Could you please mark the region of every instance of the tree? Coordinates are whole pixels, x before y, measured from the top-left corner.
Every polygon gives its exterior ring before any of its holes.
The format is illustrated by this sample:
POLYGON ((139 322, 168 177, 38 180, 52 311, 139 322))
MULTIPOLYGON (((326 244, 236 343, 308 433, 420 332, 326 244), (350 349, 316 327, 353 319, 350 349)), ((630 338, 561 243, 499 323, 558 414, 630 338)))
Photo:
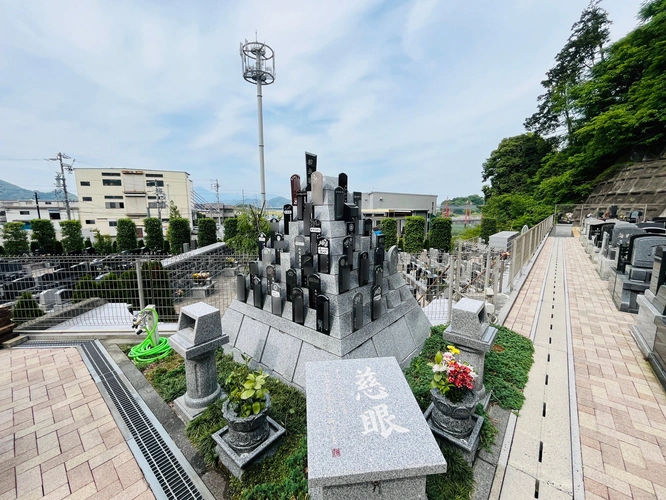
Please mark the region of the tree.
POLYGON ((104 255, 112 253, 112 240, 110 235, 106 234, 102 234, 96 227, 93 231, 95 243, 93 245, 97 253, 104 255))
POLYGON ((236 251, 254 254, 258 253, 258 237, 261 232, 268 234, 270 227, 269 223, 263 215, 263 210, 248 205, 237 217, 237 231, 235 236, 228 241, 225 234, 225 242, 236 251))
POLYGON ((425 234, 426 221, 424 217, 418 216, 411 216, 406 217, 406 221, 404 237, 404 250, 408 253, 418 253, 423 249, 423 245, 425 234))
POLYGON ((224 228, 224 241, 227 242, 234 238, 237 234, 238 220, 235 216, 234 218, 225 219, 223 224, 224 228))
MULTIPOLYGON (((141 274, 143 285, 145 304, 154 304, 157 312, 161 321, 176 321, 178 318, 173 305, 174 304, 173 293, 168 273, 163 268, 159 261, 152 261, 148 262, 144 262, 141 269, 141 274)), ((182 219, 188 222, 189 229, 189 221, 182 219)))
POLYGON ((184 218, 171 218, 169 221, 168 237, 171 249, 174 254, 182 254, 184 242, 190 244, 191 232, 189 220, 184 218))
POLYGON ((119 252, 127 251, 131 251, 137 248, 136 224, 130 218, 122 218, 117 220, 117 237, 116 235, 117 248, 119 252))
POLYGON ((503 139, 483 165, 482 181, 490 181, 490 187, 484 186, 484 192, 487 201, 491 196, 512 193, 531 193, 534 189, 532 180, 540 168, 543 160, 553 149, 553 144, 533 132, 503 139))
POLYGON ((450 252, 451 248, 452 232, 452 222, 451 218, 437 217, 431 221, 430 243, 431 247, 441 250, 445 252, 450 252))
POLYGON ((94 247, 93 246, 92 242, 89 237, 87 237, 84 242, 85 249, 86 248, 94 247))
POLYGON ((486 243, 490 242, 489 241, 489 237, 497 232, 497 220, 483 216, 481 222, 480 238, 486 243))
POLYGON ((169 218, 172 219, 178 218, 182 218, 181 214, 176 204, 173 200, 170 200, 169 205, 169 218))
POLYGON ((198 220, 198 246, 201 247, 209 245, 217 242, 217 236, 216 234, 217 230, 216 221, 211 218, 203 218, 198 220))
POLYGON ((164 238, 161 220, 157 218, 147 218, 143 220, 146 233, 146 246, 154 252, 158 252, 163 250, 164 242, 164 238))
POLYGON ((32 294, 28 292, 23 292, 12 310, 12 320, 17 323, 26 321, 43 316, 45 313, 39 306, 38 302, 33 298, 32 294))
POLYGON ((524 224, 532 226, 553 213, 553 206, 541 203, 531 196, 518 194, 511 195, 507 194, 492 197, 484 207, 483 212, 483 217, 494 220, 496 224, 495 228, 495 232, 503 230, 520 230, 524 224))
POLYGON ((383 218, 380 224, 382 232, 385 236, 385 246, 388 250, 391 246, 397 245, 397 223, 396 219, 392 218, 383 218))
MULTIPOLYGON (((484 198, 476 194, 471 194, 467 196, 455 197, 449 200, 448 201, 449 206, 458 206, 467 204, 469 202, 470 205, 480 206, 484 204, 484 198)), ((446 201, 441 202, 441 206, 443 209, 446 205, 446 201)))
POLYGON ((6 222, 3 227, 3 235, 5 251, 9 255, 18 255, 27 254, 29 251, 29 246, 27 232, 24 228, 24 222, 6 222))
POLYGON ((81 253, 84 248, 84 241, 82 233, 82 227, 80 221, 76 220, 61 220, 60 224, 62 236, 62 243, 64 252, 68 254, 81 253))
POLYGON ((74 291, 72 295, 72 303, 77 303, 90 298, 99 297, 99 287, 97 282, 89 275, 84 275, 77 283, 74 291))
POLYGON ((56 232, 52 221, 45 219, 34 219, 31 221, 32 235, 32 241, 37 242, 38 249, 41 254, 51 254, 55 253, 56 232))

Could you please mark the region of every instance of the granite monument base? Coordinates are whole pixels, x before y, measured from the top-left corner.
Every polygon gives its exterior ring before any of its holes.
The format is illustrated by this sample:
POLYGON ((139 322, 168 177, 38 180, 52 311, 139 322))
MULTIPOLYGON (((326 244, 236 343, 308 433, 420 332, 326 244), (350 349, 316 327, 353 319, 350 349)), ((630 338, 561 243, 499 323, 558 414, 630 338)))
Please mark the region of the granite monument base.
POLYGON ((601 255, 598 259, 597 271, 599 275, 602 280, 606 281, 610 279, 614 272, 613 267, 615 263, 614 259, 607 258, 602 256, 601 255))
POLYGON ((403 500, 407 499, 422 500, 427 500, 427 496, 425 493, 425 477, 418 477, 416 478, 411 478, 391 480, 385 480, 374 482, 366 482, 355 484, 348 484, 336 486, 331 486, 326 488, 320 487, 310 488, 309 492, 311 500, 363 500, 375 498, 383 500, 403 500))
POLYGON ((458 438, 450 434, 443 430, 434 423, 431 415, 435 404, 431 404, 424 414, 424 416, 431 430, 435 436, 446 444, 452 446, 458 450, 469 464, 473 465, 480 442, 480 434, 484 419, 482 416, 474 415, 471 417, 476 421, 472 430, 469 436, 463 439, 458 438))
POLYGON ((664 317, 653 305, 651 300, 654 296, 650 290, 646 290, 644 295, 639 295, 636 300, 639 307, 638 313, 636 319, 636 324, 630 326, 630 331, 645 359, 648 359, 650 353, 654 350, 657 328, 654 320, 658 317, 664 317))
POLYGON ((637 297, 643 294, 649 287, 649 283, 638 282, 630 280, 626 274, 620 273, 615 270, 614 275, 609 281, 609 288, 611 291, 613 300, 618 310, 635 314, 638 312, 638 308, 637 297))
POLYGON ((216 444, 216 452, 220 461, 236 478, 240 479, 245 469, 252 463, 258 463, 271 456, 276 452, 278 442, 284 434, 286 430, 271 418, 267 417, 269 428, 269 434, 267 439, 251 452, 239 454, 225 441, 225 436, 229 430, 227 425, 211 436, 216 444))

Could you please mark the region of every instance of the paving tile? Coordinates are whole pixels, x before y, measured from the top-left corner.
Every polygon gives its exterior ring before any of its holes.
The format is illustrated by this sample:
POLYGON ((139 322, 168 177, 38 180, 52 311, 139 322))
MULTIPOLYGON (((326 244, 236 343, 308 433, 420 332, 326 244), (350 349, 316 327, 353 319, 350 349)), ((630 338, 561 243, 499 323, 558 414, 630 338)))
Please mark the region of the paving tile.
MULTIPOLYGON (((58 489, 62 486, 68 484, 68 477, 64 465, 61 464, 47 471, 42 473, 42 479, 44 490, 44 494, 48 494, 58 489)), ((69 494, 69 487, 67 489, 69 494)))
POLYGON ((94 479, 87 460, 78 465, 66 471, 70 488, 73 493, 87 485, 94 482, 94 479))

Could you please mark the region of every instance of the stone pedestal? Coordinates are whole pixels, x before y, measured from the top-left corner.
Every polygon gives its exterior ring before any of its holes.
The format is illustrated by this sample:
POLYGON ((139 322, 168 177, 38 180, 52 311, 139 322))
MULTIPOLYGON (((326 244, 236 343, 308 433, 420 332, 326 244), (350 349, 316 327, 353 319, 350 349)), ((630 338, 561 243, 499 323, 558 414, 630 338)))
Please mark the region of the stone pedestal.
POLYGON ((222 334, 220 314, 219 310, 207 304, 200 302, 182 308, 180 314, 177 333, 169 338, 169 345, 185 359, 187 391, 185 395, 178 398, 174 401, 174 409, 184 421, 189 422, 201 413, 206 408, 219 397, 225 396, 217 382, 216 355, 216 350, 228 342, 228 337, 222 334))
POLYGON ((638 313, 636 319, 636 324, 630 326, 631 333, 644 356, 647 360, 654 347, 657 330, 655 319, 659 317, 665 317, 660 312, 653 304, 654 296, 650 290, 646 290, 644 295, 637 296, 638 313))
POLYGON ((394 357, 306 363, 308 470, 309 494, 313 500, 363 499, 380 498, 384 500, 426 499, 425 480, 427 475, 446 472, 446 462, 395 359, 394 357))

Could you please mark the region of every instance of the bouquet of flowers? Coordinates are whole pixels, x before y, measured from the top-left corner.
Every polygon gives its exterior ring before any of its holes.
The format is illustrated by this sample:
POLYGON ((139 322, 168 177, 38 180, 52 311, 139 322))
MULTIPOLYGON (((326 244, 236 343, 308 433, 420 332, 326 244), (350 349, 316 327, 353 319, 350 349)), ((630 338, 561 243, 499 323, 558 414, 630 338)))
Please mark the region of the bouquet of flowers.
POLYGON ((435 363, 429 363, 433 371, 433 379, 429 387, 438 389, 446 398, 455 403, 461 402, 467 392, 473 390, 475 381, 477 374, 472 367, 465 363, 460 362, 454 357, 461 352, 455 347, 449 344, 447 347, 448 351, 444 353, 438 352, 435 357, 435 363))
POLYGON ((192 278, 195 280, 199 281, 203 281, 209 278, 210 276, 211 275, 207 272, 195 272, 197 273, 193 273, 192 278))

